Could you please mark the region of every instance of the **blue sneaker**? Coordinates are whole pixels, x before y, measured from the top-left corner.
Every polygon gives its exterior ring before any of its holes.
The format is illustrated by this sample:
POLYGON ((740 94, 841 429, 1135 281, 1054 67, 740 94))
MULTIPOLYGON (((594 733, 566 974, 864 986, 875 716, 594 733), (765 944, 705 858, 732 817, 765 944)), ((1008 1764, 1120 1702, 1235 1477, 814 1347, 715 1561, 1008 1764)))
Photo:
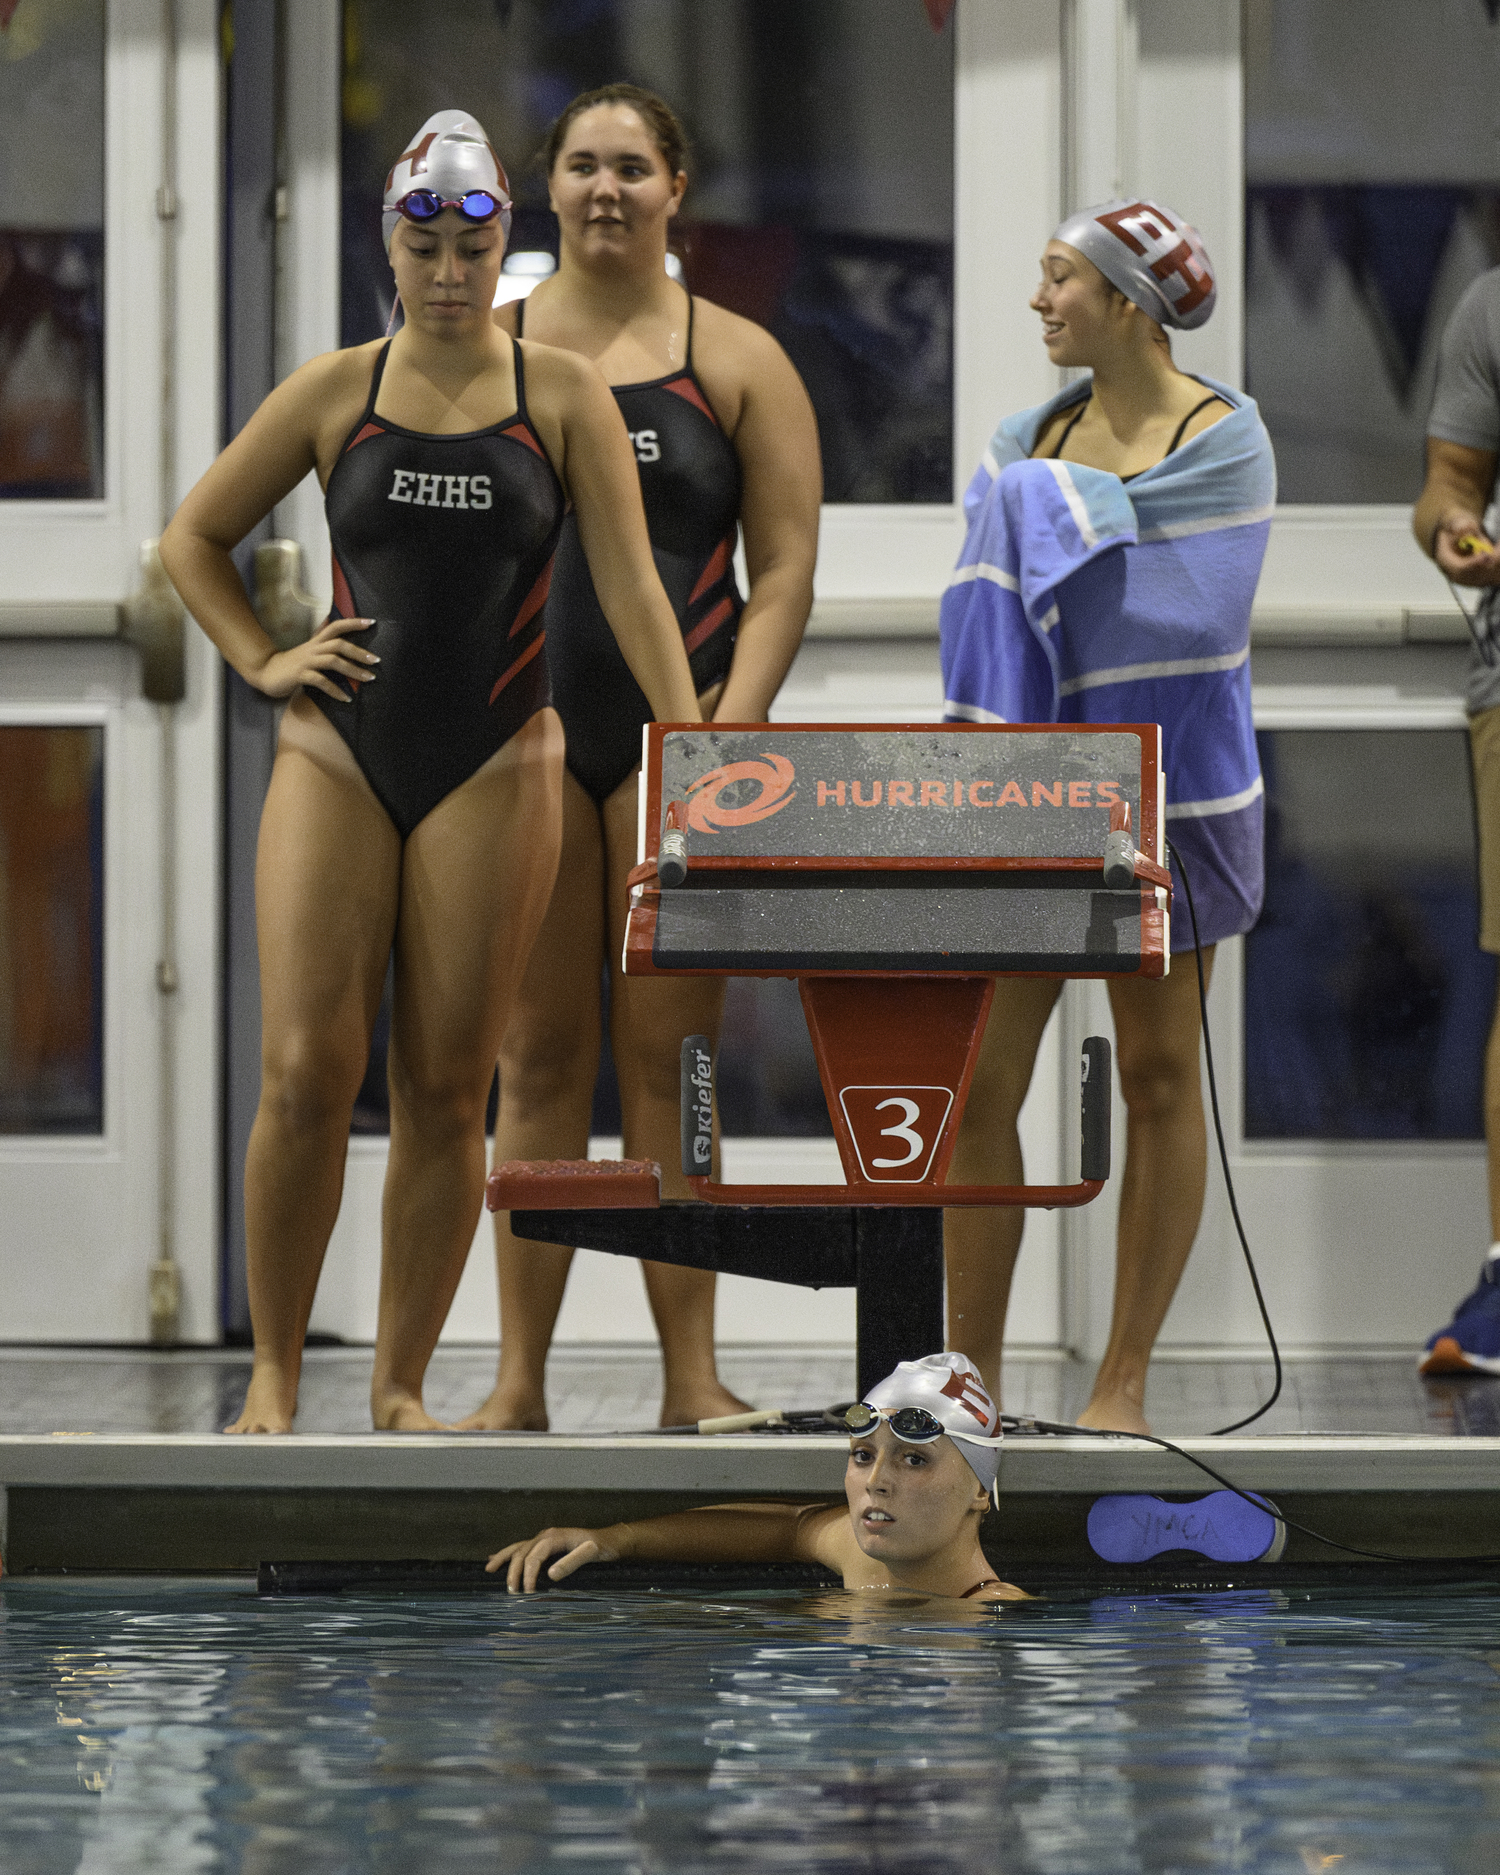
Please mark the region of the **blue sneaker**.
POLYGON ((1187 1503, 1170 1503, 1150 1495, 1114 1495, 1097 1498, 1088 1515, 1087 1531, 1091 1547, 1103 1561, 1138 1564, 1169 1550, 1189 1550, 1219 1562, 1273 1562, 1281 1558, 1287 1532, 1270 1501, 1256 1496, 1253 1503, 1233 1492, 1222 1489, 1187 1503))
POLYGON ((1430 1338, 1418 1363, 1421 1375, 1500 1375, 1500 1242, 1491 1246, 1482 1268, 1477 1286, 1458 1308, 1451 1322, 1430 1338))

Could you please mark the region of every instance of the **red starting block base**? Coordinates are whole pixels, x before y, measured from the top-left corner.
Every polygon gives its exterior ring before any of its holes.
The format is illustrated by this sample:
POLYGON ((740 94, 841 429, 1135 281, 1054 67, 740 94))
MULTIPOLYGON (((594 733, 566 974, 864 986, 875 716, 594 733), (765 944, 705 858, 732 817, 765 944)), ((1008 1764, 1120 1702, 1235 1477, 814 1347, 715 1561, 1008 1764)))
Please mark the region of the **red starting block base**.
POLYGON ((660 1167, 655 1161, 555 1161, 505 1162, 494 1169, 486 1184, 486 1208, 491 1211, 518 1209, 618 1209, 656 1207, 660 1204, 660 1167))

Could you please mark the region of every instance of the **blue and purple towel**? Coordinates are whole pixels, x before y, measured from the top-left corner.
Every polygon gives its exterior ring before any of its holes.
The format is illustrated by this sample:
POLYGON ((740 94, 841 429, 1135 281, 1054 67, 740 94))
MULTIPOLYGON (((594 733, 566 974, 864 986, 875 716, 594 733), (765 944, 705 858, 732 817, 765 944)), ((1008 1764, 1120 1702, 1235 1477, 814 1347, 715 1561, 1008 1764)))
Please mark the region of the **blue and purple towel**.
MULTIPOLYGON (((1002 422, 965 495, 968 536, 940 610, 946 719, 982 722, 1157 722, 1163 727, 1167 832, 1187 862, 1204 945, 1242 933, 1256 921, 1263 895, 1263 788, 1253 732, 1249 664, 1250 613, 1276 499, 1272 445, 1252 399, 1206 378, 1233 411, 1127 484, 1114 474, 1068 462, 1028 459, 1038 434, 1057 410, 1088 395, 1088 384, 1071 385, 1047 403, 1002 422)), ((1192 948, 1192 934, 1178 876, 1172 950, 1192 948)))

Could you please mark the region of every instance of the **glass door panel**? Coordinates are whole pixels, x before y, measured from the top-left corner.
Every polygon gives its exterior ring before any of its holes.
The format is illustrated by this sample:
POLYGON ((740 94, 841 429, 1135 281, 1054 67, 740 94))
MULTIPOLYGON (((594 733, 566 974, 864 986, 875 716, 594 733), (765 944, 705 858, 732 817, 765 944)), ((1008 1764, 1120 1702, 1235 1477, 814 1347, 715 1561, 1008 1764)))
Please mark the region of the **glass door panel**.
POLYGON ((1416 9, 1400 0, 1364 0, 1354 24, 1344 0, 1245 0, 1246 164, 1246 382, 1273 433, 1283 503, 1408 503, 1421 487, 1423 437, 1442 330, 1461 292, 1500 258, 1500 148, 1495 129, 1495 97, 1500 94, 1500 19, 1482 0, 1432 0, 1416 9))
POLYGON ((0 176, 7 180, 0 212, 0 500, 100 499, 104 483, 105 7, 104 0, 77 0, 66 8, 25 6, 2 9, 11 15, 0 35, 0 176))
POLYGON ((1494 995, 1495 961, 1476 946, 1479 914, 1467 736, 1458 730, 1266 731, 1259 736, 1267 808, 1266 908, 1244 945, 1244 1134, 1246 1140, 1481 1140, 1483 1057, 1494 995))
POLYGON ((953 500, 953 33, 934 34, 916 0, 604 0, 582 8, 570 0, 497 8, 488 0, 458 0, 443 9, 443 30, 399 0, 353 0, 347 11, 343 149, 343 343, 362 343, 386 330, 393 292, 380 233, 380 195, 400 137, 456 99, 483 122, 507 167, 518 202, 507 265, 516 284, 534 282, 536 262, 556 254, 556 228, 536 154, 552 119, 575 94, 626 76, 662 94, 685 121, 695 147, 690 185, 673 241, 688 288, 770 328, 803 374, 819 418, 829 503, 946 504, 953 500))
POLYGON ((97 1135, 104 1131, 103 978, 104 729, 96 725, 43 727, 0 726, 0 1134, 97 1135))

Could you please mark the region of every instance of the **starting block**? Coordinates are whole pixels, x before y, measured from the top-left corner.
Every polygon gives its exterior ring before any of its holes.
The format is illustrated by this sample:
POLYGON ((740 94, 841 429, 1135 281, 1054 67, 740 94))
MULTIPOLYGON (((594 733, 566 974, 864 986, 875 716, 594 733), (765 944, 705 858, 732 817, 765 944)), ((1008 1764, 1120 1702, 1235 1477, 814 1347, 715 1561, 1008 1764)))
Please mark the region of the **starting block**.
POLYGON ((572 1162, 500 1165, 487 1183, 488 1208, 512 1210, 516 1235, 811 1286, 856 1286, 862 1392, 896 1363, 943 1346, 942 1206, 1081 1206, 1097 1196, 1109 1174, 1110 1043, 1091 1037, 1081 1051, 1080 1179, 1065 1186, 972 1186, 946 1182, 997 975, 1160 978, 1168 969, 1171 884, 1163 861, 1160 732, 1156 725, 651 726, 645 731, 638 844, 624 954, 625 974, 795 976, 846 1181, 838 1186, 722 1184, 710 1175, 714 1124, 713 1057, 705 1037, 687 1037, 682 1048, 682 1165, 695 1201, 662 1203, 655 1164, 572 1162))

